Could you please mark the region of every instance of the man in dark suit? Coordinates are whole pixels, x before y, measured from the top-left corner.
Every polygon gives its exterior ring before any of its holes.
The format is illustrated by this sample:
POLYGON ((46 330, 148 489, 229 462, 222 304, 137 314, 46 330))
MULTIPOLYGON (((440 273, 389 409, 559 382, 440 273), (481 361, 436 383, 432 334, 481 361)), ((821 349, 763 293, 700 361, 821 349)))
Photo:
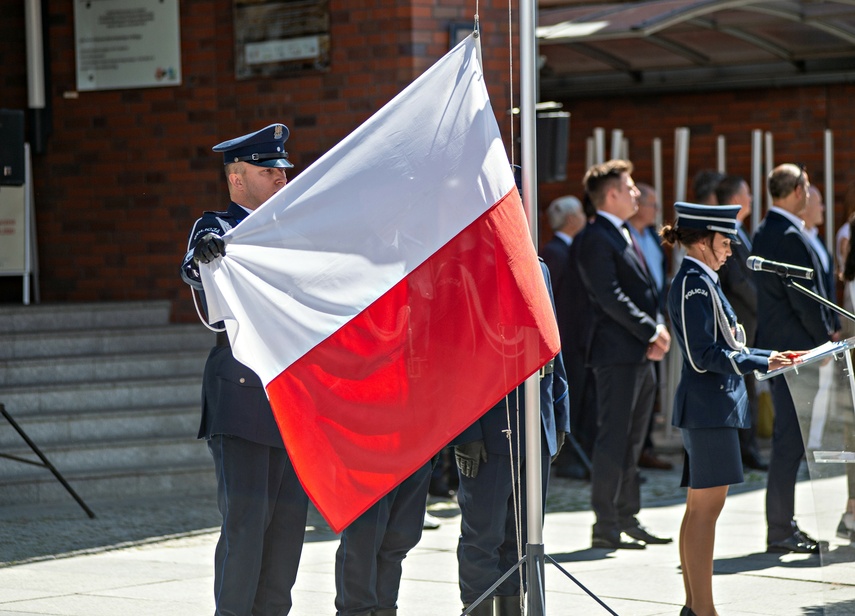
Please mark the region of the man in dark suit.
POLYGON ((613 549, 642 549, 649 543, 669 543, 671 539, 657 537, 642 527, 636 517, 640 509, 640 491, 637 465, 655 399, 655 382, 652 362, 661 360, 670 347, 670 338, 659 310, 660 301, 638 246, 633 242, 625 222, 636 212, 639 193, 631 177, 632 163, 621 160, 612 160, 589 168, 583 180, 587 196, 597 209, 597 215, 577 237, 579 271, 593 307, 593 326, 587 359, 595 374, 598 409, 598 429, 592 463, 592 505, 596 518, 592 534, 592 546, 613 549))
MULTIPOLYGON (((296 578, 303 542, 309 501, 294 471, 260 379, 255 373, 234 358, 224 327, 219 323, 216 345, 209 354, 203 375, 202 420, 198 436, 207 440, 218 482, 218 506, 222 516, 222 527, 215 553, 214 590, 217 615, 242 614, 261 616, 281 616, 288 613, 292 605, 290 592, 296 578)), ((212 149, 222 154, 231 203, 226 211, 204 213, 193 226, 181 270, 182 279, 204 296, 198 263, 208 263, 225 254, 225 246, 221 236, 244 220, 252 211, 286 185, 286 168, 292 167, 283 146, 290 133, 284 124, 274 124, 256 132, 221 143, 212 149)))
POLYGON ((571 425, 570 437, 572 446, 564 447, 555 464, 557 476, 578 479, 589 479, 590 463, 596 431, 596 408, 593 378, 586 370, 585 353, 590 331, 590 305, 580 279, 574 254, 573 239, 587 222, 581 202, 575 196, 564 196, 552 201, 545 211, 554 236, 543 246, 540 256, 549 269, 555 300, 558 327, 570 391, 571 425), (581 453, 575 449, 576 444, 581 449, 581 453))
MULTIPOLYGON (((639 196, 637 200, 637 211, 628 221, 628 226, 633 238, 639 246, 647 266, 647 270, 653 282, 660 299, 660 311, 665 315, 666 281, 667 266, 665 253, 656 226, 657 215, 660 210, 654 187, 644 183, 638 183, 639 196)), ((639 468, 666 470, 672 469, 672 463, 656 455, 652 435, 655 423, 655 415, 659 412, 660 404, 659 393, 662 376, 661 364, 654 364, 654 371, 656 382, 656 400, 646 434, 639 462, 639 468)))
MULTIPOLYGON (((752 197, 748 183, 739 175, 727 175, 721 181, 716 190, 717 202, 722 205, 737 205, 742 206, 737 215, 737 236, 740 242, 731 244, 732 254, 718 273, 721 287, 737 316, 739 323, 743 325, 746 335, 746 342, 750 347, 755 344, 757 324, 757 292, 753 274, 746 263, 752 248, 751 241, 742 224, 752 212, 752 197)), ((768 464, 761 459, 757 439, 757 426, 759 418, 759 405, 756 390, 756 379, 751 371, 744 375, 752 427, 739 430, 742 460, 745 467, 758 470, 768 470, 768 464)))
MULTIPOLYGON (((819 553, 819 543, 800 529, 794 519, 794 491, 799 465, 805 452, 797 417, 796 406, 785 379, 779 376, 769 380, 775 412, 772 447, 767 484, 766 508, 767 526, 767 550, 773 552, 819 553)), ((803 231, 803 222, 799 217, 807 206, 810 184, 808 174, 804 169, 792 164, 785 164, 774 168, 767 178, 767 187, 772 199, 772 205, 754 236, 752 254, 770 260, 812 269, 818 274, 813 281, 799 281, 814 292, 823 294, 822 266, 818 262, 803 231)), ((832 313, 815 300, 788 286, 783 278, 772 273, 755 272, 758 300, 757 346, 763 348, 805 350, 819 345, 837 337, 832 313)), ((806 390, 819 384, 804 383, 806 390)), ((811 377, 805 372, 803 380, 811 377)))

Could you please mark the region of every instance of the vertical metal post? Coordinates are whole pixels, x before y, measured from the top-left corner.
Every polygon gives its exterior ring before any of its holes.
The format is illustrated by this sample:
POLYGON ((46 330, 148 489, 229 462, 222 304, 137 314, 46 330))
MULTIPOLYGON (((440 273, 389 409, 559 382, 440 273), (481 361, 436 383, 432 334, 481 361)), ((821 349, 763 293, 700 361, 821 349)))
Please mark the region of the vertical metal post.
POLYGON ((766 191, 762 170, 763 159, 762 142, 762 131, 758 129, 752 130, 751 162, 751 187, 753 199, 751 216, 752 220, 752 230, 756 231, 763 216, 763 200, 762 196, 766 191))
POLYGON ((717 138, 717 170, 719 173, 726 174, 726 139, 724 135, 719 135, 717 138))
MULTIPOLYGON (((534 245, 538 246, 537 237, 536 162, 536 119, 535 110, 537 91, 537 44, 535 33, 537 7, 534 0, 526 0, 520 3, 520 79, 522 166, 523 202, 527 209, 534 245)), ((525 382, 526 469, 527 555, 532 552, 531 545, 539 545, 542 556, 542 520, 541 457, 540 439, 541 435, 540 414, 539 376, 537 372, 525 382)), ((526 596, 529 616, 543 616, 545 609, 545 594, 542 587, 536 587, 544 580, 543 559, 528 556, 526 562, 527 579, 529 587, 526 596)))
MULTIPOLYGON (((654 138, 652 143, 653 173, 653 184, 655 189, 657 202, 662 206, 664 203, 663 194, 664 196, 663 183, 662 158, 662 144, 660 138, 654 138)), ((663 212, 661 206, 656 215, 656 222, 657 228, 661 227, 663 223, 663 212)))
POLYGON ((624 156, 623 147, 623 133, 622 129, 612 129, 611 152, 611 159, 619 159, 624 156))
POLYGON ((593 164, 599 164, 605 162, 605 129, 601 127, 594 128, 594 139, 595 147, 594 149, 595 159, 593 164))
MULTIPOLYGON (((765 147, 765 167, 766 177, 770 173, 774 167, 774 144, 773 135, 770 131, 766 131, 764 135, 765 147)), ((762 193, 766 195, 767 210, 772 204, 772 198, 765 185, 762 193)))
POLYGON ((825 240, 826 246, 830 254, 836 259, 835 237, 834 224, 835 215, 834 206, 834 158, 833 132, 829 129, 826 129, 824 135, 824 171, 825 175, 824 179, 825 191, 825 240))
POLYGON ((687 194, 688 172, 688 160, 690 129, 686 127, 679 127, 675 129, 675 144, 674 197, 675 201, 685 201, 687 194))

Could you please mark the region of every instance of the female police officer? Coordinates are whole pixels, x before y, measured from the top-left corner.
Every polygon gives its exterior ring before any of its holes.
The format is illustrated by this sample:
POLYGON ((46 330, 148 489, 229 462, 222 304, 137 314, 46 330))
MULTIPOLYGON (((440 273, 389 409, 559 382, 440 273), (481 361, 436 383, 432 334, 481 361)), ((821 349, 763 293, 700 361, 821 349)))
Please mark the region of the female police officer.
POLYGON ((686 598, 681 616, 716 616, 712 593, 713 550, 716 521, 723 506, 729 485, 744 481, 737 429, 749 427, 746 391, 742 375, 752 370, 764 372, 794 363, 796 355, 745 347, 744 333, 719 285, 717 272, 731 253, 730 244, 737 239, 736 216, 740 206, 711 206, 675 203, 676 223, 662 229, 661 236, 669 244, 680 244, 686 251, 680 270, 674 278, 668 296, 669 314, 683 357, 681 378, 675 394, 673 424, 681 429, 686 454, 682 485, 688 487, 686 510, 681 526, 679 548, 686 598))

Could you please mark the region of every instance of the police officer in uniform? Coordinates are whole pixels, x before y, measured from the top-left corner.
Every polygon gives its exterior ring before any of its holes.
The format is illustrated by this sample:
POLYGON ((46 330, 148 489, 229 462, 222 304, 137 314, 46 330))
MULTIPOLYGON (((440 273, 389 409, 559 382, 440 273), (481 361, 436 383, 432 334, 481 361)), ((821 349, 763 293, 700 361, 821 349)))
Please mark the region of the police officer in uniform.
POLYGON ((720 286, 717 272, 732 253, 731 243, 737 241, 736 217, 741 206, 709 206, 677 202, 675 206, 676 223, 663 228, 661 235, 668 244, 680 244, 687 252, 668 293, 668 311, 683 357, 682 373, 675 395, 672 424, 680 428, 686 452, 682 485, 688 487, 686 509, 680 532, 679 550, 686 597, 681 616, 712 616, 716 615, 712 593, 713 551, 716 521, 723 506, 729 485, 743 482, 743 472, 738 430, 749 427, 750 419, 743 375, 755 369, 762 373, 793 363, 795 354, 748 348, 745 343, 745 333, 720 286))
MULTIPOLYGON (((461 513, 461 533, 458 546, 459 582, 464 610, 518 562, 518 549, 527 543, 525 466, 518 466, 522 482, 517 487, 517 495, 523 495, 520 516, 522 546, 517 546, 512 485, 516 478, 511 473, 509 456, 525 462, 525 451, 518 451, 517 443, 525 444, 524 413, 524 388, 522 384, 504 398, 454 440, 456 461, 461 475, 458 496, 461 513), (508 428, 508 408, 510 412, 512 433, 509 437, 504 433, 508 428), (515 433, 518 408, 520 433, 515 433)), ((570 428, 567 378, 561 353, 541 368, 540 395, 542 439, 541 443, 542 494, 545 503, 551 458, 557 455, 570 428)), ((476 606, 470 613, 474 616, 511 616, 520 614, 520 577, 512 574, 496 588, 494 596, 476 606)), ((540 264, 551 298, 552 294, 549 272, 542 260, 540 264)))
POLYGON ((382 498, 343 530, 336 555, 335 570, 336 595, 335 602, 337 616, 397 616, 397 601, 402 573, 402 562, 408 553, 420 540, 423 528, 432 463, 428 462, 382 498))
MULTIPOLYGON (((214 590, 217 616, 282 616, 291 610, 291 592, 296 576, 304 538, 308 499, 295 474, 261 382, 257 375, 234 358, 221 322, 217 327, 217 343, 208 356, 203 376, 202 417, 198 438, 206 438, 214 463, 218 486, 218 506, 222 516, 221 534, 216 548, 214 590)), ((217 145, 212 149, 222 154, 231 203, 226 211, 207 211, 194 224, 181 269, 182 279, 199 292, 204 305, 204 295, 198 263, 207 263, 225 254, 225 245, 221 237, 287 184, 285 170, 292 167, 283 146, 290 133, 284 124, 273 124, 258 131, 217 145)))

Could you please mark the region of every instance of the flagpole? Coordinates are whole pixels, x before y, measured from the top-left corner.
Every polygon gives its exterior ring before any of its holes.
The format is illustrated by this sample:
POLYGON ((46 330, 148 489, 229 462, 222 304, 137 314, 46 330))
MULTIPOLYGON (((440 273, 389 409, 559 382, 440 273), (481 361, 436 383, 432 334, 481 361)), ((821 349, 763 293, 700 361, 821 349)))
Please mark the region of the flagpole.
MULTIPOLYGON (((532 616, 542 616, 545 612, 544 549, 542 537, 541 427, 540 414, 540 376, 536 373, 527 380, 525 385, 526 471, 526 486, 527 540, 525 555, 528 588, 526 593, 527 615, 532 616)), ((537 44, 535 36, 536 16, 536 5, 534 0, 521 0, 520 5, 520 110, 522 189, 523 204, 526 208, 533 243, 536 251, 538 247, 538 214, 536 188, 537 171, 536 142, 537 44)))

